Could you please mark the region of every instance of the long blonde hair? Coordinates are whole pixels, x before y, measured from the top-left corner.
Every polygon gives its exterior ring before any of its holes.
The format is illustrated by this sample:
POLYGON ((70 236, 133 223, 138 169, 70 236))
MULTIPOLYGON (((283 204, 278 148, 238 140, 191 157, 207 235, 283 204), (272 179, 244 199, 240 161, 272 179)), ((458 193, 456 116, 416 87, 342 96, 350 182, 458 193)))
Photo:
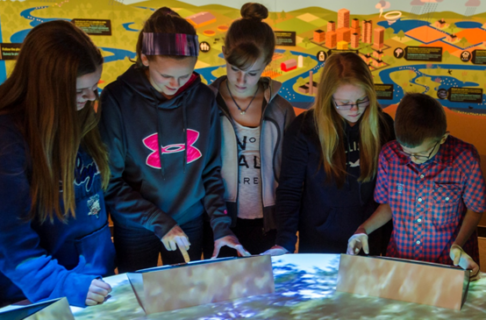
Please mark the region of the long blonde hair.
POLYGON ((55 216, 63 222, 68 214, 75 216, 75 193, 74 189, 76 158, 80 145, 92 156, 100 171, 103 187, 107 186, 109 178, 108 156, 97 129, 98 115, 94 110, 92 101, 81 110, 77 112, 76 97, 76 78, 94 72, 104 63, 101 53, 86 34, 68 21, 52 21, 41 24, 30 31, 22 45, 15 67, 10 77, 0 87, 0 114, 16 114, 17 124, 28 145, 32 173, 30 183, 31 205, 29 219, 37 218, 42 222, 49 218, 51 222, 55 216))
POLYGON ((382 114, 378 105, 371 73, 367 65, 356 53, 342 53, 340 54, 332 54, 325 63, 320 80, 314 106, 314 118, 318 133, 322 153, 321 158, 328 181, 334 180, 339 187, 343 185, 346 178, 346 159, 344 141, 345 120, 338 114, 333 104, 333 95, 339 86, 346 84, 352 84, 360 87, 365 91, 370 103, 363 113, 359 124, 360 138, 359 144, 360 154, 360 165, 361 173, 358 181, 365 182, 372 180, 376 176, 378 161, 378 157, 382 143, 380 136, 380 126, 382 114))

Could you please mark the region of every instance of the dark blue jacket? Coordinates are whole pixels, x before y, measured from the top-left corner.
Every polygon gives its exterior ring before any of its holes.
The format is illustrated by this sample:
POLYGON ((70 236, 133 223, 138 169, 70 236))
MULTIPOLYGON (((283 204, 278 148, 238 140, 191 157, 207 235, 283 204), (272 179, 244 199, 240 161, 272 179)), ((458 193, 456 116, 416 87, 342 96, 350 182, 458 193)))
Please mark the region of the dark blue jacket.
POLYGON ((31 161, 27 145, 22 135, 9 116, 0 116, 0 301, 0 305, 15 302, 26 298, 32 302, 66 296, 71 305, 84 306, 89 286, 94 278, 113 274, 114 268, 115 254, 108 225, 99 171, 96 165, 88 154, 80 150, 76 159, 75 185, 76 219, 71 216, 64 222, 55 219, 52 223, 48 220, 42 224, 36 220, 26 221, 30 208, 31 161))
MULTIPOLYGON (((326 175, 321 160, 321 148, 314 119, 313 110, 302 114, 294 120, 285 133, 279 186, 277 190, 277 244, 284 247, 291 252, 295 251, 296 234, 299 230, 299 253, 345 253, 348 239, 365 220, 373 213, 377 206, 373 198, 375 179, 369 182, 362 183, 357 180, 360 175, 359 156, 359 143, 360 139, 359 124, 351 127, 346 123, 344 128, 347 177, 343 187, 338 188, 334 181, 327 183, 326 175)), ((380 132, 383 144, 394 138, 393 129, 393 121, 389 115, 383 114, 380 132)), ((389 233, 383 241, 388 243, 389 233)), ((372 248, 381 247, 373 244, 372 248)), ((380 235, 376 231, 373 236, 380 235)), ((369 241, 374 242, 375 238, 369 241)))
POLYGON ((201 82, 199 75, 194 74, 178 95, 168 100, 152 87, 143 69, 132 66, 114 82, 108 85, 103 91, 101 98, 102 105, 100 131, 103 139, 109 150, 110 158, 111 178, 109 187, 106 193, 106 202, 115 224, 133 229, 144 228, 153 232, 160 239, 176 224, 181 225, 194 219, 206 212, 210 215, 215 239, 232 234, 229 228, 231 220, 227 213, 223 196, 224 187, 221 175, 221 158, 220 154, 221 134, 218 109, 213 92, 201 82))

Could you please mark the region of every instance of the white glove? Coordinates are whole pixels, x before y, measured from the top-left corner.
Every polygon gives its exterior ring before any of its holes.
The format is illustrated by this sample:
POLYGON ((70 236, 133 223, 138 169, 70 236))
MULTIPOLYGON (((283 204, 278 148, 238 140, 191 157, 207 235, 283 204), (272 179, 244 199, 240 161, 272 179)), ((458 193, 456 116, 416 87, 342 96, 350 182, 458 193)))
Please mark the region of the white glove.
POLYGON ((354 255, 358 254, 362 248, 365 254, 369 254, 368 235, 364 233, 357 233, 353 235, 352 235, 348 241, 348 246, 347 251, 346 253, 350 255, 354 255))
POLYGON ((280 246, 276 245, 270 249, 260 254, 261 255, 268 255, 275 256, 282 255, 288 253, 288 250, 280 246))
POLYGON ((453 261, 454 266, 459 266, 465 270, 471 270, 470 277, 470 281, 474 281, 480 279, 479 267, 477 263, 463 250, 463 248, 456 244, 452 244, 450 251, 450 257, 453 261))

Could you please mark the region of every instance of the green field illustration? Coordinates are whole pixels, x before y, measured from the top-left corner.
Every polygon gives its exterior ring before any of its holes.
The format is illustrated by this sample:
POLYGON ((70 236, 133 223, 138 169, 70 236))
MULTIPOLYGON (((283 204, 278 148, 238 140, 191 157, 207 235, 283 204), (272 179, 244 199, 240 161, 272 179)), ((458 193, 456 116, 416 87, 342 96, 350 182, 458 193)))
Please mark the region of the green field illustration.
MULTIPOLYGON (((470 16, 448 11, 438 12, 432 10, 439 8, 423 0, 412 0, 410 12, 393 10, 393 5, 386 1, 365 1, 361 2, 360 6, 377 8, 375 14, 361 15, 359 8, 342 8, 336 11, 320 7, 309 7, 291 11, 270 12, 266 22, 276 31, 295 32, 295 42, 290 46, 278 45, 272 61, 263 74, 283 83, 280 94, 298 108, 308 109, 314 101, 320 74, 320 69, 328 56, 336 52, 351 51, 358 53, 369 66, 376 83, 393 85, 393 99, 379 99, 383 106, 397 104, 405 92, 421 92, 439 99, 444 106, 456 111, 482 115, 486 114, 485 95, 472 99, 451 96, 449 88, 486 88, 486 13, 475 14, 473 9, 465 7, 470 16), (430 59, 431 55, 423 52, 420 57, 410 53, 415 48, 432 51, 439 47, 441 52, 437 59, 430 59), (412 4, 421 2, 422 6, 420 10, 412 4)), ((27 1, 0 1, 0 43, 21 43, 31 28, 43 22, 55 19, 71 20, 76 19, 109 20, 111 25, 111 35, 92 35, 93 42, 102 50, 105 61, 100 88, 113 81, 133 63, 138 33, 147 17, 161 5, 170 7, 196 27, 200 42, 207 42, 211 47, 209 52, 201 52, 195 69, 208 84, 226 73, 222 50, 225 35, 232 21, 240 17, 239 9, 218 5, 205 5, 197 6, 178 0, 159 1, 155 0, 126 4, 121 0, 95 0, 27 1)), ((4 82, 14 65, 14 60, 0 60, 0 83, 4 82)))

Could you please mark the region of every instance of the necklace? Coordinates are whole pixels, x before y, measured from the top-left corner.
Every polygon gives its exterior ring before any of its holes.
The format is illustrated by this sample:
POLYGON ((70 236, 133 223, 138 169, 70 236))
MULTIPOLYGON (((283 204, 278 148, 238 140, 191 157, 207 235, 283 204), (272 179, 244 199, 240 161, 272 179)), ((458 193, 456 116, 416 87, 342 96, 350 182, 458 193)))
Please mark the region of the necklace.
POLYGON ((251 104, 255 98, 259 90, 259 86, 257 84, 257 89, 255 92, 255 93, 247 107, 243 110, 240 107, 236 102, 231 92, 228 84, 228 80, 226 80, 226 83, 227 89, 229 93, 232 100, 240 112, 241 115, 244 115, 251 105, 251 104))

